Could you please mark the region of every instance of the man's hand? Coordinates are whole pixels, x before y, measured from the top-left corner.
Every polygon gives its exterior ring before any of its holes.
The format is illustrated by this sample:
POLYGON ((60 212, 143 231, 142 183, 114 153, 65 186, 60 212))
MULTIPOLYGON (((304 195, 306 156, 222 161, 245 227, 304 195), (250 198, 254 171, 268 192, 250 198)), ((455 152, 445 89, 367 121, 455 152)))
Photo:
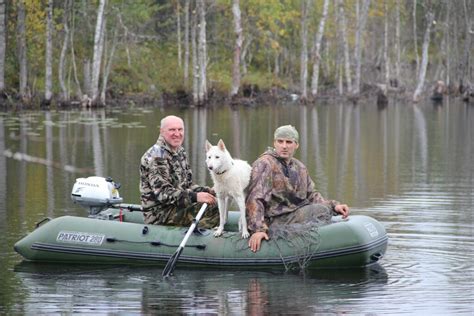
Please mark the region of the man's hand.
POLYGON ((205 192, 198 192, 197 195, 197 202, 204 203, 208 203, 206 204, 212 205, 216 204, 216 197, 213 195, 209 193, 205 192))
POLYGON ((263 239, 268 240, 269 240, 269 237, 267 233, 263 232, 256 232, 250 237, 249 244, 250 249, 254 252, 256 252, 260 249, 261 243, 263 239))
POLYGON ((335 206, 335 211, 339 214, 341 214, 343 219, 347 218, 349 214, 349 207, 345 204, 339 204, 335 206))

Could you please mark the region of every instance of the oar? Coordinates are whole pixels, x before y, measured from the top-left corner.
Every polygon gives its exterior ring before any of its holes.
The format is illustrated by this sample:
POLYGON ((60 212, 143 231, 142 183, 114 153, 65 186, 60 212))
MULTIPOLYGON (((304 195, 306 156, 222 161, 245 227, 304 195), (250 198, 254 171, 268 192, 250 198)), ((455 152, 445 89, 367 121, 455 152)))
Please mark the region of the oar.
POLYGON ((162 277, 167 277, 171 275, 173 272, 176 265, 177 261, 183 250, 186 244, 188 239, 193 232, 200 220, 207 207, 207 203, 204 203, 193 221, 184 238, 178 248, 174 254, 168 261, 162 273, 162 277))

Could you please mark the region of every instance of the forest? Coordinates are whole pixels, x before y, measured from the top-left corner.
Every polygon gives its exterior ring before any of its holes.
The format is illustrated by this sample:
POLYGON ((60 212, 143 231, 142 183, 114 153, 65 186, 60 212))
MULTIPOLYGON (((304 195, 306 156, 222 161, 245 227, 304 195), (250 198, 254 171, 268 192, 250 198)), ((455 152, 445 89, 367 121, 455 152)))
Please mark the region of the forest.
POLYGON ((341 96, 354 101, 367 96, 377 96, 377 102, 384 103, 391 95, 414 102, 429 98, 440 101, 445 94, 461 98, 467 102, 474 102, 474 84, 472 59, 474 27, 474 0, 245 0, 0 0, 0 103, 4 108, 52 106, 106 106, 116 104, 158 104, 186 106, 207 105, 218 100, 238 104, 258 104, 271 100, 288 98, 306 103, 316 102, 320 99, 341 96))

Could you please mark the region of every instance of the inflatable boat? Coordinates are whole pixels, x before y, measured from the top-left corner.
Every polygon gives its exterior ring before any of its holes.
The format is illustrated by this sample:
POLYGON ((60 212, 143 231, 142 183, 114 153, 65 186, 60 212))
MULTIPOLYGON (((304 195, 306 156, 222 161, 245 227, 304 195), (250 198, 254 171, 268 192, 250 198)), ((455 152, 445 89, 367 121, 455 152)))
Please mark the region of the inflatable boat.
MULTIPOLYGON (((36 262, 91 263, 98 264, 144 264, 165 265, 176 250, 189 228, 144 224, 142 210, 139 205, 122 203, 117 186, 112 180, 98 177, 90 177, 77 179, 72 192, 73 201, 89 208, 89 217, 64 216, 53 219, 46 218, 37 224, 34 230, 15 244, 14 249, 26 260, 36 262)), ((238 212, 230 212, 224 235, 215 238, 212 230, 196 229, 190 236, 178 261, 178 266, 208 267, 212 268, 231 267, 250 269, 270 268, 289 269, 297 267, 308 269, 331 268, 347 268, 368 266, 379 261, 386 251, 388 239, 385 229, 380 223, 371 217, 360 215, 352 215, 345 219, 334 217, 332 223, 310 231, 314 238, 275 238, 263 243, 260 251, 253 253, 248 246, 248 239, 242 239, 238 231, 238 212)))

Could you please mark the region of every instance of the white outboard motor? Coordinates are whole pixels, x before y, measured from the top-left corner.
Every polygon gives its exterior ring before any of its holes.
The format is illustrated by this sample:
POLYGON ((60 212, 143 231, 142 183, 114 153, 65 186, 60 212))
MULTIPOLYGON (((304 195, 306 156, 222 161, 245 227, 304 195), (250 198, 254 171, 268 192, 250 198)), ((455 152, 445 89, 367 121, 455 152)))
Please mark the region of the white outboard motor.
POLYGON ((99 213, 103 210, 121 202, 124 200, 120 196, 118 190, 120 188, 120 184, 115 182, 109 177, 106 178, 95 176, 84 178, 77 178, 71 193, 71 197, 74 203, 77 203, 84 207, 89 209, 89 215, 95 215, 99 213))

